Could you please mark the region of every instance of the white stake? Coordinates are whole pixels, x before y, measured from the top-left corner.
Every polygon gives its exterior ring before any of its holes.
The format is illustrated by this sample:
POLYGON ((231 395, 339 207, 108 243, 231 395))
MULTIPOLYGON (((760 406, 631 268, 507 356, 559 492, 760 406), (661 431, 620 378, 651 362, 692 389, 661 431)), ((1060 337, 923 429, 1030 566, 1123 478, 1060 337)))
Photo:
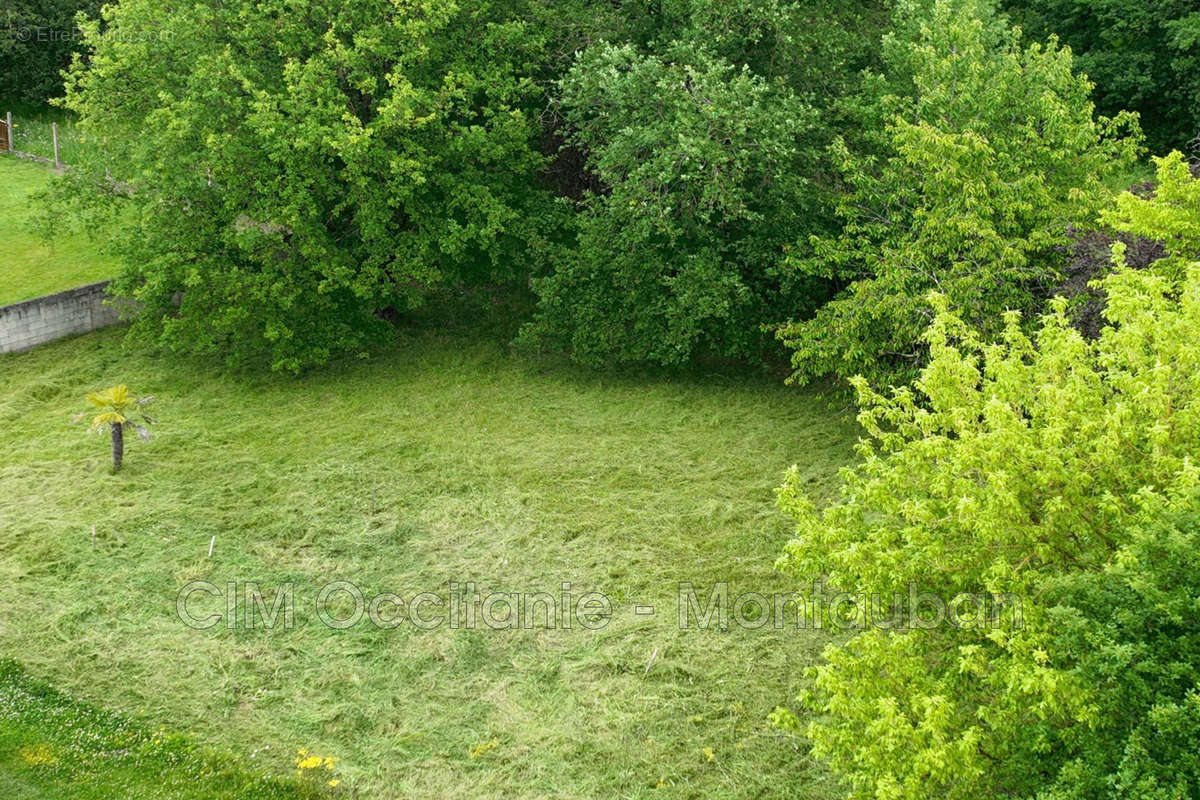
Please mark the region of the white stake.
POLYGON ((653 651, 644 672, 644 677, 647 675, 657 656, 659 651, 659 647, 655 647, 653 651))
POLYGON ((212 556, 213 550, 215 543, 215 534, 210 541, 210 546, 208 550, 208 557, 211 558, 212 556))

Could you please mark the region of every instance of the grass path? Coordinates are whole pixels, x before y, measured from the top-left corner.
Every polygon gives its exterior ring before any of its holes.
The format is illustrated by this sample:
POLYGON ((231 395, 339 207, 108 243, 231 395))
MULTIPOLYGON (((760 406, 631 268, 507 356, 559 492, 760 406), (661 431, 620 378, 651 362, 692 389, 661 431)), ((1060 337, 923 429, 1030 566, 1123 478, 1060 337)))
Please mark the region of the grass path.
POLYGON ((114 277, 118 269, 114 259, 96 254, 94 244, 82 233, 65 234, 48 245, 27 227, 30 216, 29 194, 51 180, 53 174, 49 167, 9 155, 0 155, 0 306, 114 277))
POLYGON ((227 377, 202 364, 127 355, 114 329, 0 358, 0 600, 0 654, 16 657, 34 674, 102 705, 233 750, 286 773, 297 748, 339 758, 338 774, 364 798, 597 797, 829 797, 827 776, 806 759, 799 742, 768 727, 765 716, 794 696, 824 641, 814 632, 782 630, 679 631, 676 622, 677 583, 727 581, 731 592, 789 590, 771 566, 790 527, 773 506, 773 490, 786 466, 797 461, 819 491, 851 457, 854 422, 813 397, 763 381, 612 379, 514 361, 492 344, 432 337, 405 339, 392 355, 296 379, 227 377), (336 579, 352 580, 367 593, 445 592, 450 582, 474 581, 481 590, 557 591, 562 581, 612 597, 615 617, 603 630, 377 629, 364 624, 342 632, 320 625, 311 609, 319 586, 336 579), (267 593, 285 581, 295 585, 296 625, 292 630, 190 630, 174 616, 177 590, 190 580, 258 582, 267 593), (158 397, 156 440, 130 443, 123 472, 108 474, 107 443, 67 424, 85 392, 120 381, 158 397), (655 605, 655 616, 634 615, 634 604, 655 605))

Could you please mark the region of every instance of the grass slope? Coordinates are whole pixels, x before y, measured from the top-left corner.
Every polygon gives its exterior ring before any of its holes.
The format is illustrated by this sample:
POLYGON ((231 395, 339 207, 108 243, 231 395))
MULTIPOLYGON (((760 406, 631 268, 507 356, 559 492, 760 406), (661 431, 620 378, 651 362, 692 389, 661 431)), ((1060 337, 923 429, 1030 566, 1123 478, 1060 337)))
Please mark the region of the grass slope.
POLYGON ((252 751, 282 774, 298 748, 339 758, 338 774, 364 798, 597 797, 829 797, 828 777, 807 759, 799 741, 771 729, 764 718, 801 689, 801 672, 825 642, 817 632, 790 630, 677 630, 677 582, 728 582, 732 593, 791 589, 771 568, 790 525, 773 507, 773 489, 787 465, 798 461, 818 492, 851 457, 854 422, 814 397, 756 379, 611 379, 513 360, 491 343, 435 336, 404 338, 392 354, 298 378, 231 378, 200 364, 125 354, 115 329, 0 358, 0 600, 0 650, 72 693, 248 756, 252 751), (615 617, 603 630, 377 629, 364 625, 340 632, 319 624, 312 609, 318 587, 336 578, 354 581, 367 593, 445 592, 449 582, 475 581, 481 590, 557 591, 562 581, 612 597, 615 617), (296 587, 296 627, 291 630, 190 630, 174 616, 178 588, 195 580, 258 582, 268 594, 283 581, 296 587), (66 424, 85 392, 120 381, 158 397, 156 439, 129 443, 124 471, 110 475, 107 442, 66 424), (634 615, 634 604, 654 604, 655 616, 634 615))
POLYGON ((29 194, 52 179, 53 174, 49 167, 8 155, 0 155, 0 306, 71 288, 115 276, 119 268, 114 259, 96 254, 94 244, 82 233, 64 234, 48 245, 28 228, 30 209, 29 194))
POLYGON ((8 800, 106 800, 112 798, 135 800, 170 797, 174 800, 303 800, 314 796, 310 789, 248 772, 240 765, 197 748, 184 738, 153 733, 117 716, 72 699, 27 675, 13 661, 0 661, 0 795, 8 800))

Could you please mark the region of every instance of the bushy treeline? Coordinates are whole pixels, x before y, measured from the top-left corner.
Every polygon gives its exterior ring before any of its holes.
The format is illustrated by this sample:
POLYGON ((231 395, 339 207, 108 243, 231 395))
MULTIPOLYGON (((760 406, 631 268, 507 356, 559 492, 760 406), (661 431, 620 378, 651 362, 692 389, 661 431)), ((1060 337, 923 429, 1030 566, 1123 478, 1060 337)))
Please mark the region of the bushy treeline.
POLYGON ((222 353, 235 362, 266 355, 274 368, 294 370, 366 348, 391 319, 448 292, 488 298, 527 292, 536 307, 519 336, 521 345, 562 351, 587 364, 681 364, 707 356, 768 363, 791 355, 797 381, 830 373, 896 381, 911 376, 928 356, 920 333, 933 312, 924 295, 933 288, 972 306, 972 321, 996 331, 1005 309, 1033 310, 1060 281, 1070 230, 1093 227, 1109 180, 1132 162, 1139 135, 1131 118, 1096 116, 1089 84, 1055 40, 1026 42, 986 0, 741 0, 433 2, 200 0, 180 9, 158 0, 123 0, 84 30, 90 55, 67 76, 67 103, 103 145, 104 163, 79 165, 59 192, 63 202, 109 231, 129 266, 114 288, 142 305, 134 333, 180 350, 222 353))
MULTIPOLYGON (((77 14, 96 16, 102 4, 99 0, 6 0, 0 8, 0 99, 36 107, 62 94, 62 71, 69 66, 74 56, 81 50, 82 38, 75 22, 77 14)), ((0 113, 15 110, 11 108, 0 109, 0 113)))

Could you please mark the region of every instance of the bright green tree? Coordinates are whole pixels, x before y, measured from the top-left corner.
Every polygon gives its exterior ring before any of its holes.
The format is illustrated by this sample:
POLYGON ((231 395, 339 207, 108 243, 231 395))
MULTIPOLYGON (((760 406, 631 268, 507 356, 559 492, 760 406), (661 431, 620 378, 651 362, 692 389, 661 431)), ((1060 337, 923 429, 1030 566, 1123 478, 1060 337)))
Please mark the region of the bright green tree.
POLYGON ((1096 85, 1095 96, 1100 112, 1111 115, 1127 109, 1138 112, 1150 146, 1156 153, 1182 147, 1188 140, 1200 134, 1200 10, 1192 0, 1005 0, 1003 6, 1032 40, 1043 40, 1054 34, 1075 52, 1077 65, 1096 85))
POLYGON ((1173 279, 1181 278, 1189 264, 1200 259, 1200 180, 1196 179, 1189 164, 1177 150, 1167 156, 1153 159, 1157 168, 1154 192, 1149 196, 1139 196, 1129 192, 1122 193, 1117 199, 1115 208, 1106 210, 1102 216, 1103 221, 1113 228, 1162 243, 1167 255, 1155 263, 1156 270, 1173 279))
MULTIPOLYGON (((1193 260, 1176 280, 1169 269, 1119 270, 1103 281, 1108 326, 1091 342, 1072 327, 1064 299, 1056 299, 1034 336, 1026 335, 1016 311, 1008 314, 1000 341, 990 343, 936 296, 934 321, 926 336, 932 357, 915 384, 882 395, 856 379, 865 431, 861 464, 848 471, 838 500, 819 511, 806 497, 797 471, 781 490, 781 503, 800 523, 780 567, 805 582, 819 579, 852 593, 887 597, 915 586, 948 602, 975 594, 1018 595, 1023 609, 1021 626, 924 625, 905 608, 897 619, 927 629, 895 631, 869 626, 827 650, 808 699, 817 715, 807 730, 816 752, 845 777, 853 798, 1185 798, 1200 793, 1194 742, 1200 731, 1200 548, 1200 264, 1193 260)), ((1160 162, 1160 181, 1179 185, 1151 200, 1124 199, 1117 214, 1145 232, 1200 226, 1197 208, 1176 202, 1178 191, 1195 189, 1176 156, 1160 162)))
POLYGON ((886 122, 854 148, 840 142, 837 151, 849 190, 840 205, 841 233, 804 242, 790 266, 800 274, 831 279, 842 291, 813 316, 786 325, 779 334, 793 351, 794 381, 803 382, 830 373, 846 377, 862 373, 877 383, 910 379, 928 355, 922 334, 933 315, 926 294, 937 289, 985 333, 999 333, 1004 310, 1032 311, 1036 298, 1056 283, 1070 227, 1091 225, 1106 196, 1103 179, 1128 165, 1136 153, 1135 139, 1120 132, 1127 121, 1095 119, 1087 80, 1074 72, 1070 53, 1053 45, 1020 46, 1017 32, 1005 27, 981 0, 935 0, 931 3, 900 3, 896 32, 885 39, 885 72, 873 79, 857 113, 869 129, 873 119, 886 122))

